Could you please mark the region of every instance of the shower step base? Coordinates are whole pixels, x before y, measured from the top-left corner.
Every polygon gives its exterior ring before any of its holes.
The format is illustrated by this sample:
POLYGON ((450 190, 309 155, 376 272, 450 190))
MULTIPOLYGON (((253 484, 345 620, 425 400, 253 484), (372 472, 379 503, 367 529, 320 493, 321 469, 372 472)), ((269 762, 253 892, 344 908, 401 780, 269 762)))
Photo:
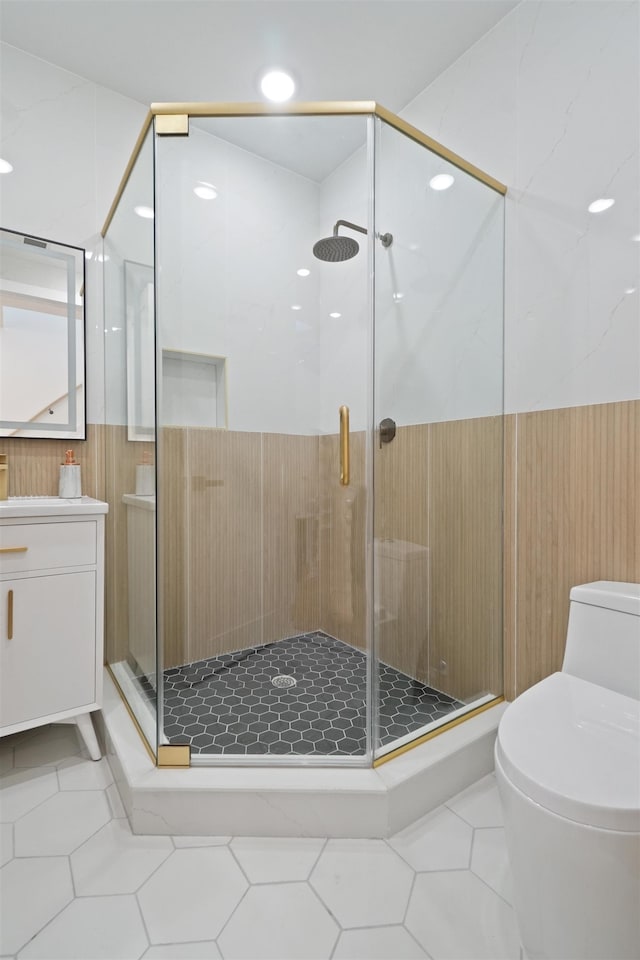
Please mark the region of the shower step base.
POLYGON ((484 711, 377 768, 278 767, 196 766, 182 771, 155 767, 109 674, 105 668, 103 709, 96 717, 99 734, 134 833, 156 835, 211 836, 262 836, 386 838, 419 818, 494 769, 493 750, 498 723, 506 706, 503 702, 490 705, 484 711))

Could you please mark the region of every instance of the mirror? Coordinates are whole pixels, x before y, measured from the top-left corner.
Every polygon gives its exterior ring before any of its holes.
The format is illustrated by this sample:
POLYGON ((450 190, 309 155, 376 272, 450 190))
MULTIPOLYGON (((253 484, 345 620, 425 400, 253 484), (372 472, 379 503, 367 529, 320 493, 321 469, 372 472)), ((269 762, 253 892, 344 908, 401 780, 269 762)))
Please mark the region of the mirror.
POLYGON ((85 378, 85 332, 84 309, 85 277, 85 250, 8 230, 0 229, 0 437, 86 439, 85 378))

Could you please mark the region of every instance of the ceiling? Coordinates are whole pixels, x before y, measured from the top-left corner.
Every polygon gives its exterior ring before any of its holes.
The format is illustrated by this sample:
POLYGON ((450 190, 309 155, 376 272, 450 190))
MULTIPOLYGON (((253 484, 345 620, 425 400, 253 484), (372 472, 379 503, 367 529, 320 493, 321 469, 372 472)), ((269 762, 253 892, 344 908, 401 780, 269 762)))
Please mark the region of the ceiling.
POLYGON ((396 113, 514 7, 518 0, 2 0, 0 7, 0 40, 139 101, 250 101, 262 99, 256 84, 266 68, 278 66, 292 73, 297 82, 296 100, 374 99, 396 113))

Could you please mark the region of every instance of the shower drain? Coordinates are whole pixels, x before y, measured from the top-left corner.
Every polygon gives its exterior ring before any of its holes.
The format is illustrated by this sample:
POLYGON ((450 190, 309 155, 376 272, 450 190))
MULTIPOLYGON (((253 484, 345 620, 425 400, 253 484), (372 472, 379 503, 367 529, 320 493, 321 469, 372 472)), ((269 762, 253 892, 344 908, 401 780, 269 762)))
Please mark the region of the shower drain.
POLYGON ((278 688, 290 688, 295 686, 297 682, 293 676, 285 675, 278 675, 272 678, 272 685, 278 688))

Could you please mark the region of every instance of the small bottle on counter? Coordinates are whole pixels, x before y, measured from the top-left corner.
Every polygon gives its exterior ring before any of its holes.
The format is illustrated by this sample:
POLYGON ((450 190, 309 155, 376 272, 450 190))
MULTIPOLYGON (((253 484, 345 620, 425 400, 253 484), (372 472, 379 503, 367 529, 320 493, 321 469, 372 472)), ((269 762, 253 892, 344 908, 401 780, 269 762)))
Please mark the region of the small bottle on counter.
POLYGON ((59 497, 63 499, 76 499, 82 497, 81 486, 81 479, 80 466, 75 460, 73 450, 70 449, 65 452, 65 463, 60 465, 59 474, 59 497))

